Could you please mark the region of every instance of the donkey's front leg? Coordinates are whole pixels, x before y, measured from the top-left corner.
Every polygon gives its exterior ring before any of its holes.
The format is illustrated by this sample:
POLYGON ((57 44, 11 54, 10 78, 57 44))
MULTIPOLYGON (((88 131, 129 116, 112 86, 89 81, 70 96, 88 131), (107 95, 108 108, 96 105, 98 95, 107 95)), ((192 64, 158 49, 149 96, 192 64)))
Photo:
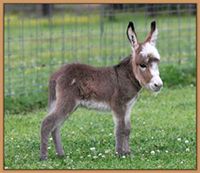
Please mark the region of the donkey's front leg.
POLYGON ((113 113, 113 115, 115 123, 115 131, 116 141, 115 152, 121 156, 123 156, 130 153, 129 141, 130 129, 130 111, 124 111, 127 113, 123 113, 119 114, 113 113))
POLYGON ((127 109, 125 116, 124 120, 125 118, 125 128, 124 132, 125 136, 124 145, 125 153, 127 154, 131 154, 131 152, 129 144, 130 135, 131 129, 131 123, 130 119, 131 109, 127 109))
POLYGON ((125 155, 125 150, 124 146, 125 138, 125 125, 124 118, 116 117, 114 118, 115 122, 115 131, 116 143, 115 150, 116 154, 120 155, 121 156, 125 155))

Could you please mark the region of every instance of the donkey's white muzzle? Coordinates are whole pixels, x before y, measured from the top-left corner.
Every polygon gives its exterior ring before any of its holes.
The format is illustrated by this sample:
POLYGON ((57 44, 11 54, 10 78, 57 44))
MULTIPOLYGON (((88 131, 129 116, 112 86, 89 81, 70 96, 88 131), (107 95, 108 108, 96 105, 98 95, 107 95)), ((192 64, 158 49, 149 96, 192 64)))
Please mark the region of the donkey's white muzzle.
POLYGON ((155 75, 157 76, 154 76, 151 80, 149 84, 149 89, 154 92, 158 92, 162 89, 163 85, 163 83, 160 77, 158 76, 160 75, 155 75))

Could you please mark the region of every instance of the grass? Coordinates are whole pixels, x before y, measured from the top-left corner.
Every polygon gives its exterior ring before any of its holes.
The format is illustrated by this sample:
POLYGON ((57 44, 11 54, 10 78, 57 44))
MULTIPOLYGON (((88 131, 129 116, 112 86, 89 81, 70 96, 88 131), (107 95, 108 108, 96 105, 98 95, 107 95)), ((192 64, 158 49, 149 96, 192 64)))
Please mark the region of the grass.
POLYGON ((40 124, 43 117, 47 115, 46 109, 39 109, 27 114, 6 114, 4 118, 4 163, 5 169, 196 169, 196 87, 192 86, 165 88, 157 97, 153 97, 151 93, 143 90, 138 101, 133 108, 131 117, 132 129, 130 140, 131 147, 134 157, 119 158, 115 156, 114 151, 115 140, 113 132, 114 124, 110 113, 102 113, 90 110, 83 109, 79 109, 66 121, 61 130, 62 141, 64 148, 66 154, 64 158, 56 158, 52 140, 51 138, 49 142, 49 159, 46 161, 39 161, 40 135, 40 124), (90 150, 95 147, 94 151, 90 150))

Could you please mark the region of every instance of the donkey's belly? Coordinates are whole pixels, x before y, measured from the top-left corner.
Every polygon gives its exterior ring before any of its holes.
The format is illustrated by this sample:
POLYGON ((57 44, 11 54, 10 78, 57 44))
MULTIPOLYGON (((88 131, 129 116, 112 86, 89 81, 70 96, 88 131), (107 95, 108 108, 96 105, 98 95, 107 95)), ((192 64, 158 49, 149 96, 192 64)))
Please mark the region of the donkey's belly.
POLYGON ((109 104, 108 104, 105 102, 99 102, 92 100, 84 101, 86 100, 81 100, 80 102, 80 106, 83 107, 90 109, 93 109, 101 111, 110 111, 111 110, 109 104))

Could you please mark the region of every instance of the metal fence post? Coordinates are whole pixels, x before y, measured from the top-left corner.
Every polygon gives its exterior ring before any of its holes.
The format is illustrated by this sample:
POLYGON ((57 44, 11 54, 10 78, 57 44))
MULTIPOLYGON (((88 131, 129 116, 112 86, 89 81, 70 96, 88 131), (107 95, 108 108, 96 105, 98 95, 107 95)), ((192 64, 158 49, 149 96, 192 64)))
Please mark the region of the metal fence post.
POLYGON ((7 47, 8 52, 7 57, 8 55, 8 95, 11 95, 11 69, 10 65, 11 61, 11 54, 10 39, 10 20, 9 15, 10 17, 9 12, 9 7, 8 5, 7 12, 7 41, 6 39, 7 43, 7 45, 8 49, 7 47))

